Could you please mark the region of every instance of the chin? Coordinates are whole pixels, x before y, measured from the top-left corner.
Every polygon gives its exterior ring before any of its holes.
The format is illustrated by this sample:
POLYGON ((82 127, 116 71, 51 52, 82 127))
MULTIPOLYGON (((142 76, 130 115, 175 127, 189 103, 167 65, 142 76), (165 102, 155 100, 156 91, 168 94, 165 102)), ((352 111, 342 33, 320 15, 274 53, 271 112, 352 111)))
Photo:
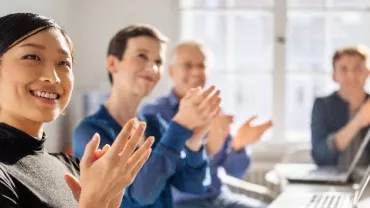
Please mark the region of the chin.
POLYGON ((145 96, 149 95, 153 90, 154 86, 147 86, 143 87, 139 87, 141 88, 136 91, 139 93, 136 93, 144 97, 145 96))
POLYGON ((51 122, 55 120, 61 115, 60 111, 56 112, 56 111, 52 112, 48 112, 40 113, 39 115, 35 116, 33 120, 41 123, 47 123, 51 122))

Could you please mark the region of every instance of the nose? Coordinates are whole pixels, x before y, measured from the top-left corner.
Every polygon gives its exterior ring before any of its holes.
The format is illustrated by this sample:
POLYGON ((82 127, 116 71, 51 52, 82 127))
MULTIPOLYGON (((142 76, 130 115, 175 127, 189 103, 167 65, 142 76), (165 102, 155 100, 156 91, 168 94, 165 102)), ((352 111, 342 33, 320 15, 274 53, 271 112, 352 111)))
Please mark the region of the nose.
POLYGON ((60 83, 61 80, 60 79, 56 71, 55 67, 51 67, 53 68, 46 68, 43 70, 43 74, 40 76, 40 80, 44 82, 48 82, 52 84, 60 83))
POLYGON ((348 80, 353 81, 355 81, 356 76, 356 72, 354 71, 349 71, 347 75, 348 76, 348 80))
POLYGON ((192 67, 191 71, 190 69, 190 74, 193 76, 201 76, 204 72, 204 70, 202 68, 198 67, 192 67))
POLYGON ((158 73, 159 71, 159 66, 155 63, 153 63, 151 67, 150 67, 153 72, 158 73))

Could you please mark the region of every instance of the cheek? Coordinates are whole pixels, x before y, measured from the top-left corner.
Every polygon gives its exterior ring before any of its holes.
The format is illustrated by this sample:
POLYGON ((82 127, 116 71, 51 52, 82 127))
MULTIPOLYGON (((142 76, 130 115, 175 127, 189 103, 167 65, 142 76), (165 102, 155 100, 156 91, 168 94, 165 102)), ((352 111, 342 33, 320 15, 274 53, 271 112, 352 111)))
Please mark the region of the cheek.
POLYGON ((73 73, 64 73, 66 74, 62 74, 60 75, 61 83, 62 87, 64 91, 64 93, 67 93, 69 98, 69 95, 70 97, 74 84, 74 77, 73 73))

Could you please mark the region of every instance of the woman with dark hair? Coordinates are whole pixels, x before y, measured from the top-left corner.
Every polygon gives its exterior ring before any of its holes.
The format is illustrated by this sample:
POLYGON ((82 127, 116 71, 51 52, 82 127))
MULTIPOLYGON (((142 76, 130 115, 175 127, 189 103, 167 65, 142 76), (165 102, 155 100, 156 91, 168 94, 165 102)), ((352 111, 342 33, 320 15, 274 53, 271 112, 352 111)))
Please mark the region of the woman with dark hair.
POLYGON ((43 124, 55 120, 65 109, 70 100, 74 81, 72 67, 74 56, 74 50, 71 41, 66 32, 62 29, 51 19, 30 13, 16 13, 0 17, 0 207, 8 207, 12 208, 29 207, 45 208, 55 207, 59 208, 84 207, 119 207, 125 188, 131 184, 139 170, 150 155, 153 138, 150 138, 135 152, 138 141, 145 129, 145 123, 141 123, 135 130, 133 120, 127 123, 111 147, 107 146, 101 150, 97 149, 100 141, 99 135, 95 135, 86 147, 85 152, 80 162, 76 159, 63 153, 55 154, 50 154, 45 151, 44 146, 46 136, 43 130, 43 124))

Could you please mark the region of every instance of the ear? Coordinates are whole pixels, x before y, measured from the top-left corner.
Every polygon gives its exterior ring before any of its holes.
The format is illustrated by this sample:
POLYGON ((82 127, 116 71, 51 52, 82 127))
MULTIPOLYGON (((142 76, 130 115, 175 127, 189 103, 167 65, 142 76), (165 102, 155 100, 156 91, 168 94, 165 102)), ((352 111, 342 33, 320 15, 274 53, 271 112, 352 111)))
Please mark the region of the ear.
POLYGON ((106 64, 108 71, 112 74, 116 73, 117 71, 117 58, 115 56, 109 55, 106 60, 106 64))
POLYGON ((337 83, 337 80, 335 71, 333 69, 332 77, 333 81, 337 83))

